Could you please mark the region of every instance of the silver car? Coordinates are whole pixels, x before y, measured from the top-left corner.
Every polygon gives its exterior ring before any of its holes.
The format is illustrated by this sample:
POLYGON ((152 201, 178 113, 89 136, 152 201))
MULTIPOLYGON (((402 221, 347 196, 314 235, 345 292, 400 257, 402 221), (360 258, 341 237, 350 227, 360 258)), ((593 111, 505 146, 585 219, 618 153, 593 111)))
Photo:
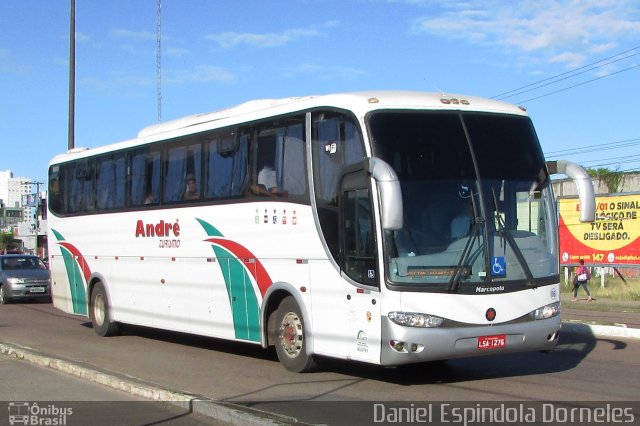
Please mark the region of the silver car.
POLYGON ((51 301, 51 285, 50 272, 38 256, 17 254, 8 254, 6 255, 0 255, 0 304, 5 304, 15 300, 35 299, 45 301, 51 301))

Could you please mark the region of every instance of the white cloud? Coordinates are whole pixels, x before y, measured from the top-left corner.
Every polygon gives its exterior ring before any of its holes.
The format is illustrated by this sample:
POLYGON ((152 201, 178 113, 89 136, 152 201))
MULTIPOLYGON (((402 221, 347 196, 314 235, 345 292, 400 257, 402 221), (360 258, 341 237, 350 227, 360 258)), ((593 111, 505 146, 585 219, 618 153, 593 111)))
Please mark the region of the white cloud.
POLYGON ((604 67, 595 72, 595 76, 598 77, 605 77, 611 74, 616 72, 616 69, 612 66, 608 65, 604 67))
POLYGON ((170 84, 201 83, 211 82, 220 83, 230 83, 235 81, 236 77, 232 72, 227 69, 221 67, 206 65, 200 65, 192 69, 174 70, 168 70, 163 73, 163 82, 170 84))
POLYGON ((332 66, 321 65, 305 63, 294 67, 284 68, 284 77, 289 78, 302 75, 312 76, 322 80, 353 80, 366 75, 366 71, 359 69, 350 67, 332 66))
POLYGON ((590 53, 598 54, 604 52, 609 51, 617 47, 615 43, 613 42, 607 42, 609 43, 598 44, 591 46, 590 51, 590 53))
POLYGON ((516 2, 502 0, 493 2, 477 1, 455 4, 447 2, 439 15, 420 18, 415 21, 413 28, 415 33, 467 40, 469 43, 499 46, 519 53, 541 55, 554 62, 562 61, 572 66, 581 65, 588 57, 588 53, 599 53, 616 48, 622 40, 632 40, 640 38, 640 4, 635 0, 560 0, 527 0, 516 2))
POLYGON ((85 77, 80 80, 80 83, 88 87, 101 91, 114 94, 124 94, 136 96, 135 95, 131 88, 150 87, 156 84, 155 76, 137 76, 124 72, 114 72, 106 77, 85 77))
POLYGON ((340 21, 336 20, 330 20, 325 22, 324 22, 322 26, 325 28, 334 28, 339 26, 340 25, 340 21))
POLYGON ((91 41, 91 39, 87 34, 80 32, 76 31, 75 34, 75 39, 76 43, 87 43, 91 41))
POLYGON ((13 52, 9 49, 4 48, 0 48, 0 73, 19 74, 28 74, 31 70, 29 67, 16 63, 13 58, 13 52))
MULTIPOLYGON (((144 31, 135 31, 123 29, 115 29, 110 31, 110 36, 117 38, 122 38, 132 40, 141 40, 145 41, 150 40, 156 40, 158 35, 154 32, 144 31)), ((163 39, 165 38, 163 35, 163 39)))
POLYGON ((567 65, 568 67, 573 68, 579 67, 581 65, 585 62, 586 56, 582 54, 575 53, 569 52, 564 52, 554 56, 550 58, 550 62, 554 62, 563 63, 567 65))
POLYGON ((162 53, 172 57, 181 57, 185 56, 189 54, 189 52, 187 49, 175 48, 170 47, 165 49, 164 49, 162 53))
POLYGON ((259 47, 276 47, 288 44, 302 38, 319 36, 319 32, 314 29, 291 29, 278 33, 248 33, 226 32, 206 35, 205 38, 215 42, 222 48, 229 48, 244 44, 259 47))
MULTIPOLYGON (((233 73, 226 69, 220 67, 205 65, 201 65, 190 69, 163 69, 162 78, 163 85, 179 85, 191 83, 209 83, 211 82, 225 84, 234 82, 236 77, 233 73)), ((123 93, 124 89, 130 90, 137 88, 145 88, 155 86, 157 82, 155 74, 141 75, 135 75, 125 71, 121 72, 113 72, 105 77, 86 77, 82 79, 82 83, 97 90, 116 93, 123 93)))

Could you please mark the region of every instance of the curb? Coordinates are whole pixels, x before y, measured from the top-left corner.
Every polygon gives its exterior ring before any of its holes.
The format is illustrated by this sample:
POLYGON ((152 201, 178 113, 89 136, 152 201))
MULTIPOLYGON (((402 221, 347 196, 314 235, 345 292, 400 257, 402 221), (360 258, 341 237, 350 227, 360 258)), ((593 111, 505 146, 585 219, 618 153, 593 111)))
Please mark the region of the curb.
POLYGON ((202 396, 166 389, 150 384, 141 382, 133 378, 100 371, 58 358, 53 358, 40 353, 30 348, 6 342, 0 342, 0 354, 29 362, 33 364, 54 369, 93 382, 97 383, 140 397, 159 402, 164 402, 216 420, 238 426, 247 425, 285 425, 298 423, 297 419, 289 417, 218 401, 202 396))
POLYGON ((628 338, 640 339, 640 329, 633 328, 629 328, 625 325, 605 325, 590 323, 582 321, 562 321, 562 329, 569 332, 584 333, 589 333, 594 336, 628 338))

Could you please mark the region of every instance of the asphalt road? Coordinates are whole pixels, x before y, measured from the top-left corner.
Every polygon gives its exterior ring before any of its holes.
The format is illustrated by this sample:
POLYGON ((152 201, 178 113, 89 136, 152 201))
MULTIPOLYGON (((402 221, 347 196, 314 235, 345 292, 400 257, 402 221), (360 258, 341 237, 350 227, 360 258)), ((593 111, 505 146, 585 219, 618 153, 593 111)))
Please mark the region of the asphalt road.
POLYGON ((38 366, 26 361, 0 355, 0 425, 10 425, 10 415, 29 415, 28 424, 32 424, 31 417, 35 417, 40 424, 49 424, 54 421, 61 421, 68 426, 77 425, 142 425, 159 424, 175 426, 190 426, 215 424, 211 419, 192 412, 188 406, 183 408, 163 402, 155 402, 85 380, 50 368, 38 366))
POLYGON ((355 363, 326 361, 321 372, 307 374, 291 374, 279 365, 274 352, 255 346, 137 327, 127 327, 122 337, 102 338, 95 335, 87 319, 62 313, 48 304, 0 305, 0 341, 24 346, 77 364, 163 388, 181 391, 195 396, 291 416, 306 422, 333 424, 362 424, 363 418, 370 420, 375 404, 387 401, 409 404, 424 404, 430 401, 489 403, 528 401, 562 401, 573 404, 631 401, 636 413, 640 399, 640 362, 640 341, 633 339, 596 337, 583 332, 562 333, 558 348, 552 353, 510 354, 416 365, 389 369, 355 363))

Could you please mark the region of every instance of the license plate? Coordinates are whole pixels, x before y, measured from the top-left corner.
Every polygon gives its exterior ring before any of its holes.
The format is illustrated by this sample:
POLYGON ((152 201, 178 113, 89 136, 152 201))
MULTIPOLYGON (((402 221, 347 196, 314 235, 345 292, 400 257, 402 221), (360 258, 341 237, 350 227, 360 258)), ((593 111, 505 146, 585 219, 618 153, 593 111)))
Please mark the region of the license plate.
POLYGON ((45 288, 43 287, 32 287, 29 289, 31 293, 43 293, 45 292, 45 288))
POLYGON ((506 345, 506 335, 495 335, 493 336, 482 336, 478 337, 477 346, 478 349, 493 349, 504 348, 506 345))

